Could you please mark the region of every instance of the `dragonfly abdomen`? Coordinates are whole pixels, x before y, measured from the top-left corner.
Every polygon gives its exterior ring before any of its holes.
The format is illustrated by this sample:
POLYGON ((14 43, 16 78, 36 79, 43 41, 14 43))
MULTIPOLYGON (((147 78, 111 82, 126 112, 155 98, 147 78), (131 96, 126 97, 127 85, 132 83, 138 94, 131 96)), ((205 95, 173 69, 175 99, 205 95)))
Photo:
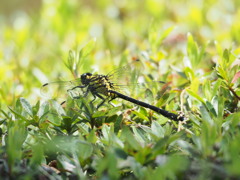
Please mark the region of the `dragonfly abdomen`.
POLYGON ((112 90, 110 90, 110 93, 115 94, 116 97, 115 98, 117 97, 128 101, 138 105, 142 106, 146 108, 148 108, 158 113, 159 113, 168 118, 175 121, 182 121, 184 120, 184 116, 178 115, 170 112, 163 109, 161 109, 155 106, 153 106, 144 102, 137 100, 128 96, 122 94, 116 91, 112 90))

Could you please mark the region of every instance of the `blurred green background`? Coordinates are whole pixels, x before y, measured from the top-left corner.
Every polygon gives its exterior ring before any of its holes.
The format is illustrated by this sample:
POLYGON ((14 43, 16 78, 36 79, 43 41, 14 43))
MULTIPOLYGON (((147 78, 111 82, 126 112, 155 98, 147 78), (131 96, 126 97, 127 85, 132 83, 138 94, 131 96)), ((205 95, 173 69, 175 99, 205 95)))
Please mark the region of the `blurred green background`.
POLYGON ((239 179, 240 154, 239 129, 240 72, 239 68, 240 40, 240 0, 130 0, 113 1, 107 0, 67 0, 17 0, 5 1, 1 0, 0 7, 0 142, 0 173, 5 172, 5 177, 14 178, 24 174, 27 180, 47 172, 46 166, 50 162, 57 160, 59 170, 63 170, 60 175, 49 173, 47 177, 51 178, 60 176, 99 179, 117 179, 121 178, 132 179, 185 179, 239 179), (175 113, 180 110, 186 113, 187 120, 185 124, 171 121, 158 114, 140 107, 135 107, 124 102, 120 106, 102 109, 98 111, 92 103, 86 103, 84 98, 74 101, 69 99, 66 106, 61 106, 54 101, 39 103, 42 98, 39 91, 42 84, 57 80, 70 80, 87 71, 105 73, 137 57, 143 58, 146 68, 143 72, 145 79, 170 82, 171 86, 166 93, 156 86, 157 92, 147 90, 145 95, 153 95, 147 101, 154 105, 175 113), (74 53, 84 52, 81 58, 81 65, 73 71, 68 70, 75 66, 69 62, 70 49, 74 58, 74 53))
MULTIPOLYGON (((183 62, 186 52, 185 46, 188 32, 192 33, 194 38, 201 46, 209 42, 217 41, 222 48, 237 47, 240 41, 240 25, 239 21, 240 17, 240 1, 236 0, 211 0, 207 1, 197 0, 151 0, 115 1, 103 0, 95 1, 91 0, 83 1, 71 0, 67 1, 61 0, 55 1, 53 0, 37 1, 23 0, 13 0, 9 1, 2 1, 0 8, 0 76, 1 88, 0 92, 2 104, 11 105, 18 96, 29 97, 30 102, 35 102, 39 97, 38 89, 43 83, 63 77, 66 79, 72 79, 71 75, 64 66, 63 60, 67 60, 68 50, 78 50, 89 41, 96 37, 96 46, 89 59, 89 64, 94 65, 95 71, 102 69, 108 69, 107 65, 110 64, 119 57, 125 52, 129 58, 142 51, 147 51, 158 61, 165 59, 172 63, 177 61, 179 68, 183 62), (174 28, 165 40, 156 42, 160 34, 169 28, 174 28)), ((210 54, 206 59, 209 63, 202 62, 203 68, 209 69, 217 53, 211 44, 205 52, 210 54)))

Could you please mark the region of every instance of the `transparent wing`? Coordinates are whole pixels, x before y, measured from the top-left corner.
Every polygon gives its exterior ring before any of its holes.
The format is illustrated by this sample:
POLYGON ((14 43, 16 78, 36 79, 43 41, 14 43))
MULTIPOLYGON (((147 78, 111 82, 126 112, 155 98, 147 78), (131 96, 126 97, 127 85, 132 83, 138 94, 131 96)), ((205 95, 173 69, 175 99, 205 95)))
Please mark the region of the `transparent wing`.
POLYGON ((80 78, 76 80, 70 81, 59 81, 47 83, 43 85, 42 86, 40 91, 42 96, 48 99, 54 99, 65 100, 67 95, 71 96, 72 97, 79 96, 83 95, 84 91, 82 88, 76 88, 74 87, 81 86, 80 78), (74 90, 71 89, 75 88, 74 90))
POLYGON ((126 65, 116 69, 108 73, 107 76, 110 82, 114 83, 115 85, 122 86, 131 86, 134 84, 138 83, 138 79, 141 71, 145 68, 143 68, 143 63, 139 60, 135 60, 130 63, 126 65))
POLYGON ((159 91, 161 88, 165 83, 166 82, 156 81, 152 81, 146 82, 145 78, 143 77, 144 73, 144 64, 138 59, 137 59, 126 65, 116 69, 107 74, 107 79, 108 77, 109 82, 113 83, 114 89, 115 90, 119 92, 123 93, 127 95, 132 95, 145 92, 146 89, 152 89, 150 90, 157 89, 154 91, 159 91))

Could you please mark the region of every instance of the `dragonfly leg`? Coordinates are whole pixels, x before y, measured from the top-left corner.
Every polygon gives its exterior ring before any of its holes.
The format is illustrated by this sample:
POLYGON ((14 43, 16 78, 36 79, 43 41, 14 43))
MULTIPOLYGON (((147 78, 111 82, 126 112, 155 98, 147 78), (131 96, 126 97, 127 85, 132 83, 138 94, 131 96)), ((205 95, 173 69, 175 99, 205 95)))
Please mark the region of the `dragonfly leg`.
POLYGON ((105 99, 97 106, 97 110, 98 109, 105 103, 105 99))
POLYGON ((114 107, 116 106, 110 102, 118 97, 114 97, 110 99, 109 98, 108 103, 114 107))
MULTIPOLYGON (((70 94, 73 99, 78 99, 81 97, 79 96, 73 96, 73 95, 72 91, 77 88, 84 88, 87 86, 76 86, 72 88, 67 90, 67 93, 70 94)), ((84 96, 84 98, 86 94, 87 95, 89 90, 88 89, 84 96)))
POLYGON ((84 85, 82 86, 76 86, 69 90, 73 90, 77 88, 85 88, 87 86, 84 85))
POLYGON ((86 92, 85 92, 83 97, 87 97, 88 94, 90 90, 89 89, 88 87, 86 92))
POLYGON ((93 94, 92 94, 94 98, 93 99, 91 102, 92 104, 95 100, 97 95, 98 98, 99 96, 99 98, 104 100, 104 98, 100 95, 96 93, 95 93, 93 94))
POLYGON ((93 94, 93 98, 94 96, 93 101, 92 99, 90 103, 93 103, 95 101, 96 97, 97 96, 93 94))
POLYGON ((71 90, 73 89, 68 89, 67 92, 71 98, 75 99, 79 99, 79 96, 74 96, 74 95, 71 90))
POLYGON ((76 99, 80 99, 80 96, 74 96, 71 98, 76 99))
MULTIPOLYGON (((97 93, 94 95, 96 96, 103 100, 97 107, 97 109, 103 105, 105 103, 106 99, 107 98, 105 98, 99 94, 97 93)), ((95 99, 94 98, 94 100, 95 100, 95 99)))
POLYGON ((113 98, 109 99, 108 103, 109 103, 118 97, 111 97, 113 98))

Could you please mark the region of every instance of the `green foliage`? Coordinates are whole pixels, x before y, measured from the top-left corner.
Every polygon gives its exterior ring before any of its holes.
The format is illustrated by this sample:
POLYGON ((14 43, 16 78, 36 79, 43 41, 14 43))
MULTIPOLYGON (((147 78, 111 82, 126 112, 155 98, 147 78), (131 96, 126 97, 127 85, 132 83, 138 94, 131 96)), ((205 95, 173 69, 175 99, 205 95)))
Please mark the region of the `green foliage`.
MULTIPOLYGON (((95 43, 95 40, 92 40, 87 44, 80 50, 78 54, 77 54, 73 51, 69 51, 69 55, 67 61, 68 62, 65 62, 66 67, 70 70, 75 78, 77 78, 79 76, 79 72, 78 72, 81 68, 81 66, 87 62, 89 62, 89 56, 94 47, 95 43)), ((85 70, 88 67, 84 67, 85 70)))
POLYGON ((0 140, 0 179, 74 179, 239 179, 240 153, 240 115, 239 111, 240 89, 239 47, 240 39, 240 24, 239 1, 188 1, 158 1, 152 0, 140 1, 75 1, 41 1, 41 6, 35 1, 30 5, 28 0, 23 0, 15 4, 9 1, 2 2, 0 9, 0 140), (82 73, 107 73, 131 61, 131 59, 140 59, 145 69, 127 75, 126 79, 134 79, 137 72, 145 87, 134 90, 133 97, 175 113, 183 111, 187 119, 183 122, 175 122, 147 109, 117 99, 112 102, 113 106, 107 102, 98 109, 97 105, 102 101, 98 98, 94 101, 90 93, 77 99, 65 98, 66 102, 62 104, 56 99, 46 99, 39 91, 41 85, 49 81, 70 80, 79 78, 82 73))

